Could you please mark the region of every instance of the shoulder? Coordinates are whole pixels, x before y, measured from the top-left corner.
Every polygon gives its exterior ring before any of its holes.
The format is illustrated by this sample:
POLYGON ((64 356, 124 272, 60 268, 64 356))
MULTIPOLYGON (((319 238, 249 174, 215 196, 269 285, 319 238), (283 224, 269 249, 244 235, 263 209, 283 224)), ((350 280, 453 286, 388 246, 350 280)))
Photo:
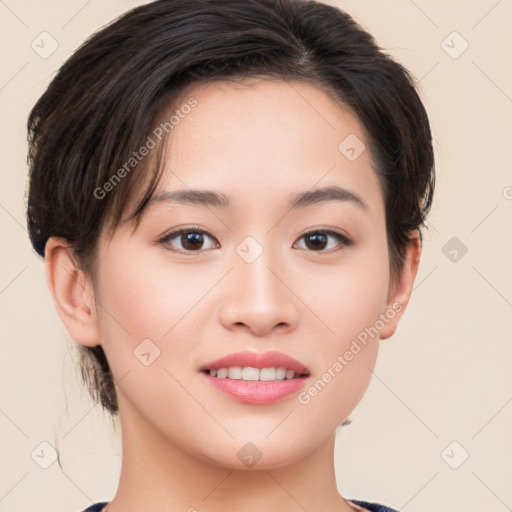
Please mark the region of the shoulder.
POLYGON ((85 512, 99 512, 106 506, 108 502, 104 501, 106 502, 99 502, 95 503, 84 510, 82 511, 85 512))
POLYGON ((374 503, 358 500, 347 500, 352 504, 362 507, 361 511, 380 512, 399 512, 394 509, 384 505, 378 503, 374 503))

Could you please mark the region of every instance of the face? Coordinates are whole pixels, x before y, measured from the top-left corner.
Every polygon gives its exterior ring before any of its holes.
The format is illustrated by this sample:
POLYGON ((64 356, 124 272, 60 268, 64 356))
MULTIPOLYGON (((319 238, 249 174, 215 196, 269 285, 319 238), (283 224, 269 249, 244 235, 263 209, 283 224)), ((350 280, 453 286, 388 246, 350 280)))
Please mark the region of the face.
MULTIPOLYGON (((189 88, 181 103, 193 97, 197 102, 193 108, 185 108, 170 134, 165 171, 156 193, 136 230, 129 222, 120 225, 111 238, 103 237, 99 245, 96 295, 99 305, 98 330, 115 379, 121 413, 132 436, 143 432, 205 460, 228 467, 241 467, 240 449, 262 453, 259 467, 269 468, 291 463, 319 448, 357 405, 368 385, 377 354, 380 331, 392 315, 388 297, 390 282, 383 194, 371 162, 364 132, 358 120, 331 100, 322 90, 304 83, 252 81, 245 85, 221 82, 189 88), (295 369, 294 377, 281 379, 283 370, 242 370, 244 378, 261 380, 238 380, 236 367, 295 369), (210 191, 210 196, 190 195, 185 202, 172 192, 210 191), (217 359, 242 352, 242 358, 215 363, 217 359), (298 196, 326 188, 334 189, 323 195, 298 196), (233 379, 222 378, 226 367, 233 379), (215 377, 202 370, 218 370, 215 377)), ((161 119, 168 119, 172 113, 164 112, 161 119)))

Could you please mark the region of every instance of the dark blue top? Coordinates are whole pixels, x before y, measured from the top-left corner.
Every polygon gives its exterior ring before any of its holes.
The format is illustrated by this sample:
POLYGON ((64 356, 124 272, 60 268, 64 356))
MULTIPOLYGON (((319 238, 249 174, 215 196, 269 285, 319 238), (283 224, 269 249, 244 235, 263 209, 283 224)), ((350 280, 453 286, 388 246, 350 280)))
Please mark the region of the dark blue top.
POLYGON ((353 500, 352 498, 351 502, 355 504, 363 507, 373 512, 398 512, 398 511, 387 506, 377 503, 365 502, 367 501, 353 500))
MULTIPOLYGON (((361 506, 373 512, 398 512, 396 510, 381 504, 355 500, 349 500, 357 505, 361 506)), ((99 512, 108 502, 99 502, 92 505, 82 512, 99 512)))

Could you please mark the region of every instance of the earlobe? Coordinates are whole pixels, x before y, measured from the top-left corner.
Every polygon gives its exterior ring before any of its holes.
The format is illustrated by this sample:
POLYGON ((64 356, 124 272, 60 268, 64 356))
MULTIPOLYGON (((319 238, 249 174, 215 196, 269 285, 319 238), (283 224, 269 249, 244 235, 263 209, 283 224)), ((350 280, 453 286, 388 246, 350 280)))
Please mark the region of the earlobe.
POLYGON ((91 280, 77 264, 72 247, 65 239, 58 237, 50 237, 45 246, 45 265, 47 284, 52 295, 57 312, 60 318, 73 340, 80 344, 88 346, 95 346, 100 344, 99 330, 98 330, 94 291, 91 280))
POLYGON ((386 313, 392 313, 392 317, 380 332, 380 339, 386 339, 392 336, 395 332, 409 302, 419 265, 421 253, 421 241, 418 229, 411 232, 406 250, 402 272, 398 280, 393 287, 386 306, 386 313))

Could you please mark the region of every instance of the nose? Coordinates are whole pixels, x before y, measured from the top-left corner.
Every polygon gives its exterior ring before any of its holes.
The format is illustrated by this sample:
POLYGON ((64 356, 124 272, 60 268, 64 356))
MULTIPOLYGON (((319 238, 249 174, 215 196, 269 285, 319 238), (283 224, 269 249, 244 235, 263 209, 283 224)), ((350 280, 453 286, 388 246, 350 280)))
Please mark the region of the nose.
POLYGON ((293 283, 286 283, 290 279, 290 273, 280 270, 283 266, 269 256, 268 251, 264 251, 255 261, 248 263, 235 254, 233 268, 229 275, 220 311, 220 320, 224 327, 230 330, 246 331, 258 336, 266 336, 274 331, 283 334, 296 328, 298 322, 299 314, 293 289, 293 283))

